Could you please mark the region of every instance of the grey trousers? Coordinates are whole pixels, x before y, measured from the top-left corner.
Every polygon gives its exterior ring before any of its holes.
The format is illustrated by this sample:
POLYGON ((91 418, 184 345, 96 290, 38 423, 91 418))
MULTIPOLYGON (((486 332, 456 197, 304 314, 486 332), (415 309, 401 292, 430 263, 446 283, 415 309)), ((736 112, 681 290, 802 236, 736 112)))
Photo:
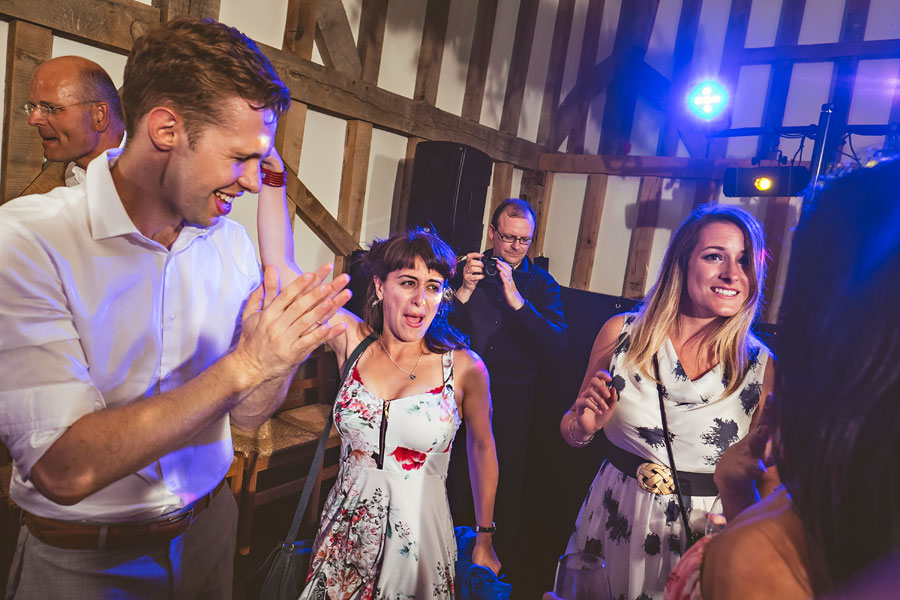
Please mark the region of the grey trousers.
POLYGON ((11 567, 6 595, 7 600, 44 600, 62 598, 69 600, 123 599, 172 600, 204 599, 229 600, 232 596, 233 565, 236 540, 237 510, 236 502, 227 487, 219 492, 209 506, 184 534, 170 541, 127 550, 105 551, 60 549, 40 542, 23 525, 19 535, 16 552, 11 567))

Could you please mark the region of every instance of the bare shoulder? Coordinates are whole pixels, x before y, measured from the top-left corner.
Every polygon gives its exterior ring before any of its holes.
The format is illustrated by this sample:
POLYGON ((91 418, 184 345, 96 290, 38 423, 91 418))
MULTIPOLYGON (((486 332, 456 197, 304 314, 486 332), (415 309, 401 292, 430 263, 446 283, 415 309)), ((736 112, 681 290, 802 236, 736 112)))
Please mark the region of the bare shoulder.
POLYGON ((711 539, 704 552, 702 576, 702 597, 711 599, 754 598, 766 599, 777 598, 808 598, 812 596, 807 582, 802 540, 802 532, 789 503, 773 494, 766 501, 747 510, 737 518, 720 534, 711 539))
POLYGON ((469 349, 459 349, 453 351, 453 356, 455 377, 464 381, 470 378, 486 379, 488 375, 486 366, 480 356, 475 352, 469 349))

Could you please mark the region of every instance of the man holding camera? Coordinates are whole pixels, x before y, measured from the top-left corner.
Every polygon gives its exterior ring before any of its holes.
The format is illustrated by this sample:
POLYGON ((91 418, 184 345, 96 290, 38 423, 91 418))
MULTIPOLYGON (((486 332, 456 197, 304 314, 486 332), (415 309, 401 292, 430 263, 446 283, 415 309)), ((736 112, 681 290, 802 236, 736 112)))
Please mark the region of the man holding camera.
MULTIPOLYGON (((466 255, 466 261, 452 282, 457 291, 455 304, 462 330, 470 336, 470 345, 484 360, 490 374, 493 409, 493 427, 500 467, 500 477, 494 514, 499 525, 495 538, 495 547, 507 573, 514 577, 517 523, 526 462, 526 450, 532 415, 533 387, 542 357, 562 354, 566 345, 566 324, 563 316, 559 285, 549 273, 534 264, 526 255, 535 231, 535 212, 526 201, 512 197, 501 203, 495 211, 488 229, 488 237, 494 248, 483 253, 473 252, 466 255)), ((465 456, 464 432, 462 428, 453 449, 449 494, 455 523, 473 522, 465 456)))

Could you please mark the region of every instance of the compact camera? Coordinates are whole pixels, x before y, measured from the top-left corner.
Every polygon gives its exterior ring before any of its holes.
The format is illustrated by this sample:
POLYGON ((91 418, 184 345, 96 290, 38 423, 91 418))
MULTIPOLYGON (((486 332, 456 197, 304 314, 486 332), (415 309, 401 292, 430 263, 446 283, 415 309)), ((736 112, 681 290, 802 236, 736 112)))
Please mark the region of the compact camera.
POLYGON ((483 272, 486 278, 497 278, 499 271, 497 264, 498 261, 503 261, 502 257, 493 256, 485 257, 482 259, 484 264, 483 268, 483 272))

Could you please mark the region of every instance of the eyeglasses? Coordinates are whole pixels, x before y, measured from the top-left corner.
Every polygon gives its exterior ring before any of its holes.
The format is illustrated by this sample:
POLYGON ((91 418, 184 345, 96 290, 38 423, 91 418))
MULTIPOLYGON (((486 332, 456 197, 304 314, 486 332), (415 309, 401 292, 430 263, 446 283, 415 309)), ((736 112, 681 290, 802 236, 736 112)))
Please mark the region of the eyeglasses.
POLYGON ((511 235, 507 235, 500 232, 495 228, 494 230, 501 240, 507 243, 511 244, 517 241, 524 246, 529 246, 532 242, 534 238, 528 237, 520 237, 511 235))
POLYGON ((53 106, 45 102, 43 102, 36 104, 29 102, 22 107, 26 115, 30 116, 36 109, 41 116, 48 117, 53 116, 61 112, 66 108, 90 103, 101 102, 98 100, 78 102, 66 105, 57 106, 53 106))

